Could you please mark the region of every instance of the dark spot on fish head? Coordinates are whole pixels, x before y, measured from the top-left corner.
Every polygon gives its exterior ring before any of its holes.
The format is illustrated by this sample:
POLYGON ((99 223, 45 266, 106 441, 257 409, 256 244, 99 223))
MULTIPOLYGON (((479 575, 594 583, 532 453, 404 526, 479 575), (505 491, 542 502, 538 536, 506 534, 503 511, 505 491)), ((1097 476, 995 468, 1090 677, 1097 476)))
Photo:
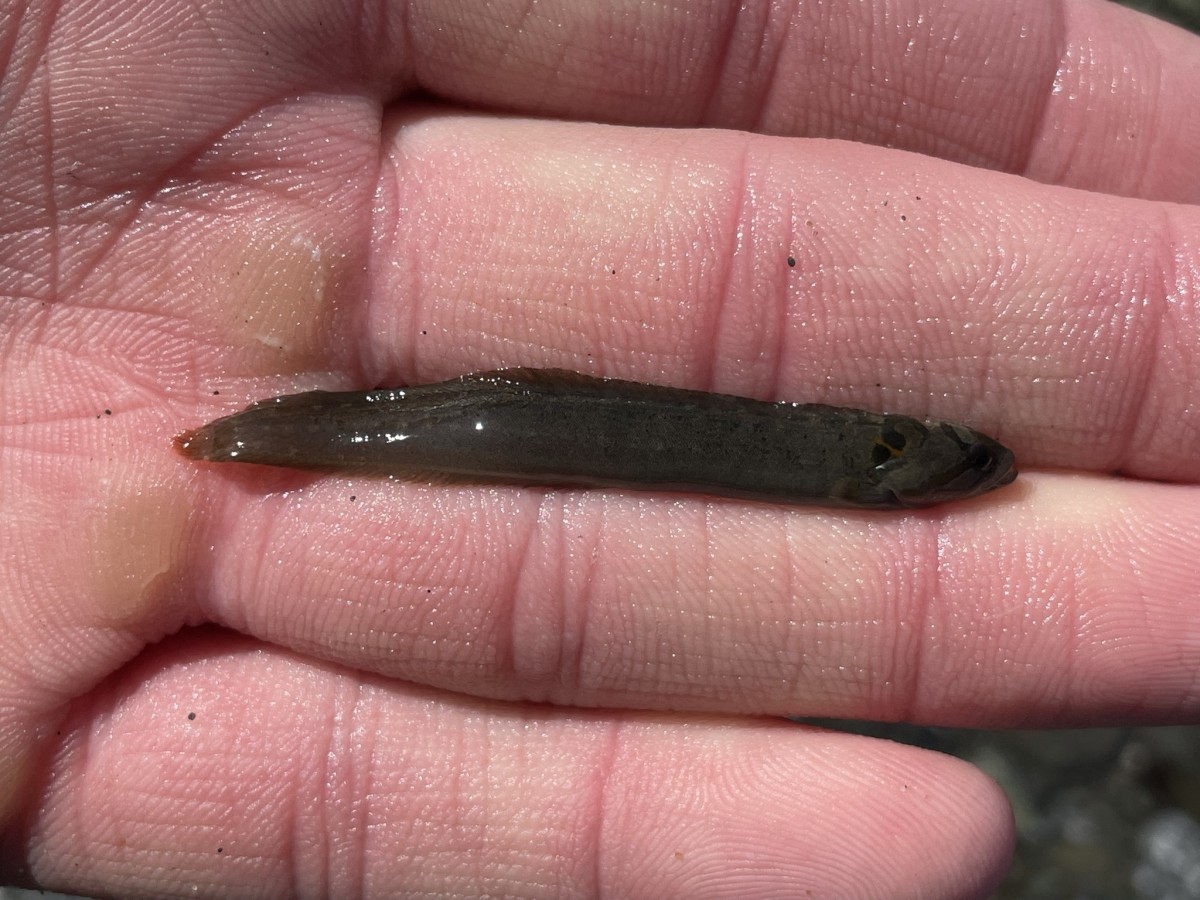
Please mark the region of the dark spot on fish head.
POLYGON ((874 466, 879 467, 891 460, 903 456, 905 449, 909 444, 909 438, 904 431, 912 430, 904 426, 914 423, 910 420, 886 419, 874 443, 872 454, 872 461, 874 466))

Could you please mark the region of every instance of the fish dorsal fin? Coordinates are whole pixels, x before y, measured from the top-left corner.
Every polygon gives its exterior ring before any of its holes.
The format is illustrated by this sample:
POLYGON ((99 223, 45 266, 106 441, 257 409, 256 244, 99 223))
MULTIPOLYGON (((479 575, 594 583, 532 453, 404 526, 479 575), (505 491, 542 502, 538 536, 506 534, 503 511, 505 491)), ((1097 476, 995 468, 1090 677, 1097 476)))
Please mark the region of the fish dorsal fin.
POLYGON ((508 367, 463 375, 460 380, 464 382, 485 382, 489 384, 504 383, 560 387, 571 387, 592 386, 603 383, 609 379, 560 368, 508 367))
POLYGON ((695 392, 653 384, 648 384, 616 378, 589 375, 571 370, 556 368, 511 367, 464 375, 460 380, 464 386, 493 387, 509 387, 516 390, 527 388, 535 392, 564 393, 575 392, 601 398, 610 397, 627 401, 631 399, 663 399, 664 395, 690 394, 695 392))
POLYGON ((265 407, 269 408, 286 409, 294 407, 309 408, 319 404, 324 400, 336 396, 338 392, 333 392, 321 390, 315 390, 295 394, 281 395, 256 401, 250 404, 246 409, 265 407))

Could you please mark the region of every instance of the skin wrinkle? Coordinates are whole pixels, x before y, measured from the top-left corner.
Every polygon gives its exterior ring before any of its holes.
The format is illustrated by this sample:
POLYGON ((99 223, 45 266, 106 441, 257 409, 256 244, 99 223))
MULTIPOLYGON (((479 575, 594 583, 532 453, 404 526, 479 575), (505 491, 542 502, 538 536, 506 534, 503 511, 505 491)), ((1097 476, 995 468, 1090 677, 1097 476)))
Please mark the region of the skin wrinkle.
POLYGON ((590 820, 592 824, 589 831, 593 837, 588 843, 590 856, 593 861, 592 873, 591 896, 606 897, 616 895, 605 888, 604 871, 615 871, 617 867, 607 861, 605 849, 615 843, 607 837, 608 832, 610 804, 609 797, 617 761, 622 749, 622 735, 626 728, 622 721, 617 721, 604 731, 603 752, 596 755, 592 779, 593 787, 590 803, 593 810, 590 820))
POLYGON ((197 615, 240 632, 246 631, 244 615, 230 613, 241 609, 236 602, 217 601, 221 594, 216 585, 216 562, 219 551, 216 535, 223 533, 221 523, 230 521, 233 515, 228 508, 241 501, 239 492, 212 489, 213 483, 197 474, 189 477, 189 481, 198 481, 199 487, 191 487, 190 511, 202 509, 208 510, 204 516, 193 516, 190 525, 192 538, 188 571, 188 581, 197 615))
MULTIPOLYGON (((527 527, 522 528, 520 538, 509 543, 510 549, 515 546, 517 550, 513 556, 512 581, 506 605, 508 611, 507 652, 510 662, 508 668, 517 679, 523 681, 529 679, 530 673, 522 659, 527 644, 519 635, 524 614, 531 604, 541 604, 526 589, 526 576, 534 566, 531 562, 535 548, 545 546, 561 546, 561 529, 557 529, 558 534, 547 535, 542 512, 554 492, 550 492, 539 499, 530 516, 531 520, 527 527)), ((561 663, 564 616, 561 607, 555 620, 559 634, 559 648, 555 658, 561 663)), ((538 664, 533 668, 534 684, 545 679, 545 669, 541 663, 542 653, 541 648, 537 648, 538 664)))
MULTIPOLYGON (((788 336, 790 332, 787 327, 789 298, 792 290, 789 274, 792 270, 789 266, 783 273, 783 283, 776 302, 772 307, 772 315, 761 317, 768 336, 773 336, 765 365, 766 375, 763 396, 779 399, 783 398, 782 385, 784 362, 788 349, 788 336)), ((791 245, 799 245, 794 228, 787 231, 789 254, 799 251, 790 249, 791 245)), ((790 204, 788 222, 795 225, 794 206, 790 204)), ((760 348, 759 359, 761 360, 763 352, 760 348)))
POLYGON ((1028 173, 1036 149, 1043 145, 1043 140, 1052 124, 1049 119, 1050 101, 1058 84, 1067 48, 1066 0, 1046 4, 1045 8, 1050 18, 1047 29, 1053 33, 1052 45, 1058 47, 1057 58, 1052 60, 1047 53, 1043 68, 1044 72, 1042 88, 1031 91, 1031 102, 1027 107, 1030 111, 1027 120, 1026 140, 1015 144, 1011 151, 1010 164, 997 168, 1024 175, 1028 173))
MULTIPOLYGON (((358 373, 365 385, 382 385, 395 374, 397 384, 409 384, 415 379, 413 370, 389 373, 376 352, 377 342, 367 339, 375 319, 373 298, 385 296, 385 291, 381 287, 381 267, 385 265, 388 255, 382 245, 386 234, 388 246, 394 246, 400 208, 398 199, 400 178, 388 176, 395 166, 395 158, 391 149, 397 145, 396 117, 382 106, 378 125, 380 140, 375 177, 375 186, 368 223, 368 249, 365 262, 364 291, 358 307, 358 346, 366 349, 358 358, 358 373), (390 210, 395 215, 385 217, 390 210)), ((419 346, 422 292, 411 288, 404 293, 409 302, 408 331, 401 342, 406 349, 403 357, 409 360, 419 360, 419 346)), ((420 283, 420 254, 411 254, 402 262, 409 274, 410 284, 420 283)))
MULTIPOLYGON (((904 111, 904 99, 913 95, 905 90, 907 88, 904 69, 899 69, 873 85, 873 106, 869 116, 873 126, 884 139, 880 142, 886 146, 893 142, 889 135, 899 135, 907 128, 903 118, 904 111)), ((886 3, 875 3, 870 6, 878 16, 868 29, 868 33, 885 35, 883 43, 886 49, 887 37, 897 32, 900 24, 889 21, 891 11, 886 3)), ((943 57, 925 63, 930 66, 929 73, 940 76, 945 61, 943 57)), ((872 59, 886 56, 886 52, 881 53, 873 46, 865 61, 865 65, 869 67, 872 59)), ((923 105, 926 110, 939 108, 933 97, 923 100, 923 105)), ((939 84, 944 83, 941 76, 934 80, 939 84)))
MULTIPOLYGON (((788 597, 796 595, 798 555, 796 550, 793 530, 787 527, 787 520, 782 518, 777 521, 781 540, 777 542, 783 547, 785 580, 782 595, 788 597)), ((784 649, 791 652, 794 662, 792 676, 786 687, 786 696, 793 698, 802 698, 804 693, 800 686, 805 682, 807 674, 807 661, 802 653, 795 652, 797 646, 793 641, 784 649)))
MULTIPOLYGON (((572 659, 574 668, 569 679, 564 679, 561 692, 554 698, 554 702, 595 704, 594 696, 608 688, 597 662, 608 662, 612 646, 620 646, 628 640, 624 632, 613 635, 611 624, 605 633, 594 634, 594 612, 604 609, 599 601, 601 584, 605 584, 608 576, 601 563, 611 530, 610 503, 602 500, 595 502, 588 496, 579 500, 579 512, 596 510, 594 526, 590 537, 587 567, 579 579, 575 599, 563 601, 582 611, 582 624, 579 630, 572 659)), ((621 608, 612 603, 611 608, 621 610, 620 624, 625 625, 629 615, 628 607, 621 608)))
POLYGON ((841 609, 855 601, 851 596, 857 589, 846 586, 856 576, 843 558, 825 554, 824 558, 811 559, 806 543, 810 535, 801 516, 784 515, 778 518, 784 533, 782 561, 788 574, 786 592, 777 594, 783 600, 791 639, 783 644, 780 674, 787 686, 786 696, 790 700, 778 713, 799 714, 812 707, 814 694, 820 694, 818 705, 826 703, 830 695, 849 689, 843 681, 832 688, 814 688, 831 664, 830 651, 836 654, 843 638, 838 631, 841 623, 841 609), (806 541, 804 545, 797 544, 797 538, 806 541))
MULTIPOLYGON (((760 235, 764 210, 750 186, 754 184, 752 158, 759 156, 747 145, 731 169, 740 173, 737 183, 740 199, 734 222, 734 234, 741 237, 732 241, 731 261, 735 263, 741 258, 758 284, 756 268, 760 258, 768 260, 768 267, 782 254, 799 254, 800 239, 795 226, 794 204, 789 204, 790 217, 778 216, 783 239, 776 243, 774 234, 760 235), (758 250, 769 247, 760 257, 758 250)), ((768 282, 769 290, 762 293, 778 299, 770 308, 772 315, 764 315, 758 309, 753 316, 740 315, 735 318, 740 331, 754 334, 752 348, 757 351, 752 358, 762 367, 765 358, 766 377, 757 379, 745 388, 749 395, 782 399, 783 362, 790 332, 787 323, 793 292, 791 273, 795 271, 784 262, 780 282, 768 282)), ((737 305, 729 288, 731 282, 727 279, 720 296, 722 313, 717 320, 717 331, 712 338, 718 349, 713 358, 720 359, 728 354, 721 347, 721 340, 727 348, 732 330, 723 325, 729 318, 728 311, 737 305)), ((723 390, 727 384, 735 385, 733 393, 740 393, 746 372, 734 370, 730 365, 724 374, 712 377, 713 390, 723 390)), ((735 351, 731 361, 740 361, 741 357, 735 351)))
MULTIPOLYGON (((315 879, 319 891, 318 896, 329 897, 332 862, 327 836, 329 828, 329 810, 332 800, 331 758, 339 742, 337 736, 340 731, 345 744, 346 732, 345 723, 340 714, 339 694, 350 688, 342 685, 340 691, 336 689, 330 695, 331 714, 326 717, 328 724, 323 733, 323 739, 314 752, 314 782, 318 787, 312 802, 305 811, 308 815, 297 819, 297 833, 290 844, 298 848, 304 848, 309 852, 293 855, 293 884, 299 894, 301 886, 311 890, 315 879), (304 863, 310 863, 317 871, 314 875, 304 863)), ((301 792, 295 789, 293 796, 301 796, 301 792)))
MULTIPOLYGON (((282 867, 288 874, 289 882, 288 887, 290 897, 300 897, 300 889, 304 883, 300 865, 302 842, 302 828, 306 820, 304 815, 311 810, 311 799, 303 789, 300 770, 296 768, 289 779, 283 794, 286 798, 282 811, 285 815, 284 821, 291 821, 291 839, 285 842, 285 848, 282 852, 282 867)), ((327 721, 323 729, 324 739, 323 743, 328 744, 332 722, 327 721)))
MULTIPOLYGON (((519 592, 521 573, 521 556, 513 564, 507 567, 507 575, 493 593, 490 621, 480 620, 478 626, 480 632, 490 644, 494 657, 490 662, 497 672, 513 675, 516 671, 515 648, 512 638, 519 606, 522 602, 519 592)), ((513 526, 522 525, 522 537, 519 543, 523 554, 527 554, 533 542, 531 532, 536 529, 536 523, 526 524, 528 512, 524 510, 520 516, 514 517, 513 526)))
MULTIPOLYGON (((13 65, 17 49, 23 37, 20 25, 30 21, 29 5, 27 1, 7 20, 8 24, 17 26, 4 29, 0 34, 5 39, 0 46, 0 70, 4 71, 5 92, 13 101, 0 107, 0 121, 10 121, 22 98, 26 96, 32 85, 36 75, 44 74, 48 67, 44 65, 13 65)), ((31 58, 44 61, 48 54, 49 38, 61 8, 60 4, 50 4, 46 15, 39 19, 40 28, 36 29, 38 40, 29 39, 33 45, 27 53, 31 58)))
MULTIPOLYGON (((809 677, 807 656, 804 645, 803 612, 784 602, 776 619, 779 628, 786 630, 787 636, 775 654, 775 666, 782 696, 791 699, 797 709, 803 708, 808 690, 805 686, 809 677)), ((777 571, 782 574, 782 583, 777 591, 779 598, 797 597, 799 580, 797 576, 798 558, 792 530, 789 526, 788 517, 783 517, 773 524, 769 532, 773 556, 770 567, 772 579, 777 571)))
MULTIPOLYGON (((895 721, 908 722, 919 722, 925 704, 922 698, 927 693, 925 684, 927 656, 929 652, 931 636, 936 627, 933 623, 933 613, 948 601, 944 586, 945 554, 951 543, 946 527, 946 518, 939 516, 935 518, 931 516, 929 521, 935 531, 929 541, 929 552, 925 555, 932 558, 931 566, 927 571, 931 572, 931 584, 923 602, 912 610, 911 621, 918 633, 911 655, 902 650, 902 629, 897 629, 897 643, 894 653, 892 682, 897 688, 908 683, 903 696, 896 691, 891 703, 884 704, 894 710, 895 721), (911 673, 903 670, 904 662, 911 659, 911 673)), ((935 686, 940 673, 935 673, 933 677, 935 686)))
POLYGON ((43 129, 46 136, 46 145, 41 183, 46 186, 45 197, 44 220, 49 238, 44 249, 47 261, 45 270, 48 299, 56 303, 62 296, 62 266, 60 234, 62 227, 57 192, 57 180, 54 173, 56 121, 53 111, 52 88, 53 80, 49 76, 52 55, 48 41, 40 57, 41 65, 29 67, 32 72, 35 68, 42 73, 41 108, 43 129))
MULTIPOLYGON (((1139 92, 1145 98, 1153 98, 1149 105, 1151 113, 1151 123, 1148 131, 1157 134, 1167 133, 1174 128, 1173 123, 1164 121, 1164 104, 1159 102, 1163 95, 1162 84, 1162 68, 1152 65, 1141 66, 1137 77, 1143 79, 1143 84, 1138 84, 1139 92), (1148 86, 1144 85, 1145 80, 1152 83, 1148 86)), ((1149 158, 1146 153, 1139 154, 1136 184, 1144 184, 1149 174, 1149 158)), ((1146 60, 1152 60, 1156 54, 1145 30, 1138 28, 1137 33, 1140 39, 1139 44, 1147 47, 1146 60)))
POLYGON ((372 803, 376 795, 375 773, 378 762, 376 758, 377 743, 374 739, 385 730, 375 714, 367 716, 365 712, 377 708, 364 702, 365 698, 364 684, 359 680, 356 689, 353 716, 356 727, 353 732, 362 736, 363 749, 354 755, 354 761, 349 770, 355 777, 354 788, 348 792, 354 809, 353 820, 347 824, 347 832, 361 837, 354 843, 353 864, 343 867, 349 874, 351 896, 365 897, 368 893, 367 876, 369 861, 372 857, 371 844, 372 803))
MULTIPOLYGON (((1166 312, 1163 287, 1159 273, 1145 279, 1145 296, 1132 296, 1128 275, 1111 289, 1112 303, 1111 311, 1107 304, 1098 310, 1098 325, 1088 316, 1085 326, 1091 331, 1095 329, 1111 332, 1112 354, 1130 360, 1124 368, 1131 375, 1121 381, 1118 390, 1122 400, 1112 417, 1117 426, 1105 449, 1104 461, 1096 466, 1100 471, 1112 471, 1120 466, 1129 437, 1136 432, 1132 426, 1141 412, 1140 405, 1146 400, 1148 383, 1152 376, 1149 365, 1156 352, 1154 345, 1149 342, 1160 333, 1162 315, 1166 312), (1154 314, 1146 314, 1151 307, 1154 314)), ((1145 260, 1139 251, 1142 246, 1141 242, 1124 248, 1128 255, 1134 256, 1131 267, 1137 271, 1145 260)), ((1149 238, 1144 245, 1153 248, 1159 243, 1153 238, 1154 229, 1149 229, 1149 238)))
MULTIPOLYGON (((704 123, 714 123, 713 127, 729 126, 717 114, 722 87, 730 75, 731 59, 737 36, 745 33, 743 25, 756 8, 768 9, 765 4, 759 7, 748 3, 742 3, 735 9, 727 27, 721 29, 711 28, 709 34, 721 36, 718 42, 714 36, 714 41, 720 48, 713 53, 712 66, 713 75, 709 80, 705 98, 699 105, 698 121, 704 123)), ((764 70, 756 66, 757 59, 750 59, 743 68, 748 72, 766 72, 753 98, 745 97, 745 109, 763 109, 762 101, 777 71, 779 54, 776 50, 768 68, 764 70)), ((755 16, 749 26, 760 35, 757 46, 761 48, 766 38, 764 26, 770 22, 769 14, 765 20, 755 16)), ((744 78, 738 78, 739 85, 744 89, 746 83, 744 78)))
MULTIPOLYGON (((251 584, 257 583, 255 594, 266 595, 269 604, 267 608, 278 616, 281 599, 277 592, 266 593, 264 589, 270 587, 270 582, 276 574, 273 564, 279 551, 273 549, 287 534, 291 519, 287 494, 291 492, 286 490, 282 494, 270 493, 257 499, 271 510, 263 520, 256 546, 245 548, 249 551, 244 554, 244 577, 250 579, 251 584), (253 579, 252 570, 258 566, 260 573, 257 579, 253 579)), ((235 596, 231 605, 235 609, 240 605, 235 596)), ((245 503, 249 499, 243 496, 238 498, 238 503, 245 503)), ((233 528, 229 528, 225 533, 236 533, 233 528)), ((249 625, 249 632, 254 633, 254 627, 249 625)))
POLYGON ((721 643, 712 632, 712 619, 721 613, 721 605, 716 602, 717 596, 715 589, 714 557, 716 556, 711 516, 712 512, 712 502, 701 502, 699 511, 696 542, 702 548, 700 555, 703 566, 703 602, 698 611, 705 620, 704 624, 700 629, 705 644, 712 647, 718 647, 721 643))
MULTIPOLYGON (((1064 618, 1072 627, 1063 628, 1064 640, 1062 644, 1058 671, 1060 675, 1056 685, 1060 694, 1069 694, 1073 685, 1082 684, 1076 665, 1078 652, 1082 646, 1082 630, 1085 624, 1080 612, 1078 601, 1078 590, 1066 591, 1059 599, 1067 608, 1064 618)), ((1072 720, 1066 699, 1059 702, 1064 719, 1060 727, 1070 726, 1072 720)), ((1076 574, 1071 579, 1072 586, 1077 586, 1079 580, 1076 574)))
MULTIPOLYGON (((586 663, 586 654, 590 641, 596 582, 597 561, 601 554, 602 538, 608 528, 608 503, 601 503, 596 521, 587 540, 584 553, 572 554, 572 560, 586 559, 586 564, 578 579, 579 589, 579 600, 573 605, 578 619, 575 629, 575 637, 569 654, 570 664, 560 674, 561 686, 564 690, 556 691, 555 701, 566 703, 571 696, 580 697, 591 685, 584 685, 583 674, 586 663)), ((569 610, 572 606, 565 598, 569 595, 564 591, 561 602, 569 610)), ((579 502, 574 510, 578 513, 583 504, 579 502)))
MULTIPOLYGON (((1015 545, 1028 565, 1032 553, 1034 561, 1041 561, 1052 570, 1047 577, 1036 580, 1033 589, 1008 590, 1003 595, 1003 601, 988 615, 986 624, 994 636, 995 650, 984 643, 976 653, 990 652, 993 660, 1006 670, 1015 670, 1018 675, 1027 674, 1039 657, 1048 655, 1043 646, 1055 622, 1065 623, 1064 614, 1056 599, 1065 588, 1073 593, 1078 590, 1077 579, 1067 566, 1062 566, 1060 549, 1051 545, 1048 550, 1041 543, 1043 521, 1035 520, 1028 525, 1032 536, 1015 545)), ((1016 699, 1001 685, 990 692, 998 709, 1002 710, 1011 728, 1032 724, 1027 717, 1028 703, 1023 699, 1016 699)), ((988 697, 989 687, 977 683, 974 673, 962 672, 960 678, 971 679, 972 687, 964 702, 969 704, 988 697)), ((1044 703, 1045 691, 1044 678, 1026 688, 1027 694, 1044 703)), ((1048 721, 1056 721, 1051 710, 1048 721)), ((1054 683, 1061 691, 1061 680, 1054 683)), ((960 574, 960 580, 971 576, 960 574)))
POLYGON ((730 261, 724 268, 719 286, 715 285, 713 293, 715 299, 706 326, 698 330, 696 348, 707 344, 715 348, 715 352, 708 354, 700 354, 692 365, 697 383, 710 391, 716 390, 716 380, 714 360, 722 358, 722 335, 726 333, 722 325, 732 300, 731 281, 733 270, 737 265, 739 242, 737 236, 741 227, 753 230, 753 222, 745 217, 748 210, 753 217, 754 203, 748 188, 750 183, 747 163, 751 152, 747 143, 743 143, 736 161, 725 169, 729 172, 736 172, 738 177, 729 186, 730 191, 736 199, 730 218, 730 227, 726 232, 726 242, 731 251, 724 255, 730 261))
MULTIPOLYGON (((345 799, 331 796, 328 806, 334 813, 327 820, 341 826, 340 833, 366 835, 369 821, 366 815, 367 798, 371 796, 370 785, 373 769, 369 754, 364 755, 359 746, 360 735, 370 735, 371 731, 362 727, 364 684, 362 677, 355 677, 344 689, 341 715, 343 747, 340 754, 335 751, 336 770, 340 777, 341 791, 345 799)), ((321 829, 329 859, 328 870, 330 875, 323 884, 324 896, 333 896, 342 884, 352 896, 364 896, 363 880, 367 869, 364 852, 365 839, 356 842, 356 849, 351 854, 354 864, 350 866, 344 846, 334 843, 331 851, 328 836, 339 832, 338 827, 326 827, 321 829)))
MULTIPOLYGON (((1143 563, 1147 547, 1154 546, 1159 535, 1159 529, 1141 522, 1130 504, 1124 502, 1119 509, 1128 516, 1117 517, 1110 532, 1104 534, 1101 554, 1106 560, 1127 558, 1129 570, 1120 577, 1118 599, 1122 602, 1110 614, 1135 620, 1138 632, 1157 637, 1157 630, 1152 611, 1159 606, 1154 597, 1146 593, 1143 563), (1134 605, 1129 602, 1130 594, 1140 601, 1134 605)), ((1112 621, 1105 615, 1110 611, 1098 603, 1090 619, 1084 619, 1082 611, 1076 613, 1081 638, 1087 625, 1092 627, 1087 636, 1090 644, 1095 647, 1120 649, 1126 641, 1122 638, 1114 638, 1112 621)), ((1191 657, 1185 649, 1179 648, 1167 652, 1172 670, 1186 674, 1194 680, 1194 666, 1187 665, 1191 657)), ((1121 699, 1137 714, 1144 716, 1152 699, 1141 689, 1133 697, 1121 699)))
MULTIPOLYGON (((394 372, 400 384, 419 383, 423 378, 422 326, 428 314, 424 299, 429 293, 429 277, 425 272, 426 254, 417 252, 414 247, 388 269, 393 272, 399 267, 403 273, 398 292, 407 299, 409 311, 404 321, 387 330, 394 343, 409 348, 405 356, 392 355, 390 360, 379 341, 365 340, 372 371, 387 376, 394 372)), ((394 115, 384 117, 381 124, 385 142, 381 156, 384 161, 382 171, 393 175, 385 180, 386 190, 376 189, 376 209, 372 225, 373 257, 382 260, 401 255, 395 251, 403 245, 401 220, 406 203, 419 209, 424 198, 422 177, 402 177, 399 163, 408 157, 402 135, 408 120, 394 115), (380 226, 380 219, 389 212, 385 228, 380 226), (420 196, 407 201, 407 193, 416 193, 420 196), (417 186, 401 189, 402 184, 417 186)), ((375 297, 388 297, 386 272, 381 265, 369 265, 375 297)), ((369 330, 377 330, 374 321, 375 311, 369 308, 363 322, 369 330)), ((438 240, 435 232, 429 236, 435 248, 438 240)), ((408 224, 419 228, 422 224, 418 213, 417 221, 408 224)), ((381 306, 386 310, 388 304, 371 304, 381 306)))
MULTIPOLYGON (((461 803, 455 829, 468 831, 471 835, 471 843, 476 846, 486 845, 488 838, 488 815, 493 807, 493 795, 507 779, 497 777, 496 764, 497 751, 496 732, 504 724, 485 719, 480 715, 471 721, 469 727, 477 728, 482 737, 477 757, 465 766, 463 771, 476 771, 478 775, 477 795, 466 796, 459 794, 461 803)), ((473 862, 473 874, 477 882, 483 882, 486 876, 483 859, 475 858, 473 862)), ((466 783, 471 784, 471 779, 467 778, 466 783)))
MULTIPOLYGON (((88 286, 89 277, 95 274, 109 258, 122 237, 127 237, 130 229, 153 195, 145 191, 139 199, 126 194, 120 199, 130 201, 122 204, 124 215, 117 221, 112 222, 89 256, 88 261, 77 263, 73 277, 64 278, 65 267, 61 261, 60 243, 56 238, 50 242, 55 249, 53 253, 53 274, 49 288, 50 302, 57 303, 62 296, 72 295, 71 309, 83 308, 83 304, 77 303, 74 298, 88 286)), ((56 207, 53 213, 55 236, 61 223, 58 217, 59 211, 56 207)), ((112 216, 118 216, 115 210, 112 216)))
MULTIPOLYGON (((1047 4, 1057 26, 1054 43, 1058 52, 1048 84, 1033 95, 1040 100, 1035 128, 1031 130, 1030 138, 1025 144, 1025 153, 1019 169, 1015 165, 1011 170, 1046 183, 1072 183, 1071 170, 1078 158, 1085 156, 1086 146, 1098 136, 1094 133, 1073 133, 1071 147, 1065 147, 1065 130, 1069 124, 1061 104, 1054 99, 1061 94, 1076 90, 1087 81, 1080 78, 1081 60, 1085 53, 1090 57, 1089 37, 1080 36, 1080 43, 1073 43, 1070 21, 1075 4, 1047 4), (1037 152, 1047 146, 1059 146, 1052 169, 1045 155, 1037 152)), ((1128 22, 1129 28, 1122 37, 1129 40, 1134 23, 1128 22)))
MULTIPOLYGON (((952 129, 945 129, 939 136, 935 128, 927 135, 931 139, 935 137, 939 151, 951 150, 947 157, 971 161, 973 157, 980 160, 989 168, 1011 172, 1022 172, 1020 160, 1028 157, 1034 144, 1033 136, 1036 131, 1036 118, 1027 114, 1031 106, 1038 106, 1037 118, 1044 115, 1047 92, 1031 88, 1027 93, 1027 102, 1022 104, 1021 117, 1011 124, 1023 135, 1023 139, 1008 142, 1004 156, 1000 158, 987 158, 988 137, 982 126, 976 131, 959 135, 952 129)), ((1004 92, 1008 86, 1007 73, 1001 73, 1000 80, 994 87, 997 92, 1004 92)), ((953 115, 955 108, 962 109, 962 104, 954 97, 943 110, 953 115)), ((1053 71, 1055 64, 1048 59, 1046 66, 1049 85, 1053 85, 1053 71)), ((1062 7, 1052 6, 1051 16, 1062 7)), ((1028 60, 1028 54, 1023 54, 1022 61, 1028 60)), ((1042 22, 1036 28, 1042 32, 1042 22)), ((1061 27, 1058 35, 1061 39, 1061 27)))
MULTIPOLYGON (((1078 54, 1081 64, 1085 62, 1089 74, 1094 77, 1086 80, 1088 95, 1094 96, 1098 90, 1112 92, 1115 88, 1119 78, 1133 83, 1133 76, 1127 67, 1129 59, 1150 62, 1158 55, 1153 48, 1144 29, 1131 22, 1130 27, 1122 36, 1122 45, 1127 54, 1125 71, 1104 68, 1095 51, 1091 36, 1086 39, 1087 50, 1078 54)), ((1121 193, 1128 193, 1130 184, 1145 184, 1146 166, 1145 154, 1127 155, 1123 156, 1124 171, 1121 179, 1125 186, 1121 193)), ((1140 79, 1153 79, 1157 67, 1151 64, 1138 66, 1140 79)), ((1137 84, 1132 90, 1148 98, 1159 93, 1158 88, 1148 88, 1141 84, 1137 84)), ((1159 134, 1169 133, 1169 129, 1149 127, 1152 123, 1139 121, 1139 129, 1159 134)), ((1078 78, 1071 82, 1070 90, 1086 81, 1078 78)), ((1156 104, 1150 102, 1145 105, 1152 110, 1156 104)), ((1083 147, 1085 152, 1091 147, 1083 147)))
POLYGON ((6 723, 0 726, 0 821, 6 822, 6 827, 14 821, 15 814, 20 811, 22 789, 28 790, 30 785, 39 786, 46 780, 38 771, 41 767, 35 761, 37 752, 40 748, 37 743, 29 741, 25 728, 12 728, 6 723))
POLYGON ((1167 318, 1171 316, 1178 271, 1176 248, 1180 246, 1171 208, 1163 206, 1158 228, 1149 229, 1149 245, 1166 248, 1154 258, 1160 261, 1157 276, 1149 280, 1142 315, 1143 329, 1148 331, 1144 339, 1148 352, 1143 355, 1145 362, 1141 368, 1133 367, 1135 387, 1130 393, 1130 403, 1120 417, 1128 422, 1122 447, 1113 462, 1112 468, 1118 471, 1125 471, 1136 457, 1135 449, 1147 432, 1145 419, 1152 406, 1150 398, 1155 386, 1154 373, 1162 362, 1162 342, 1167 318))
POLYGON ((571 697, 580 697, 582 690, 581 675, 585 650, 589 643, 592 606, 591 577, 594 570, 597 547, 596 535, 603 531, 603 504, 601 508, 601 523, 587 544, 586 553, 580 554, 568 550, 573 544, 576 538, 568 533, 571 527, 564 512, 566 507, 561 493, 553 491, 558 516, 551 515, 550 520, 559 522, 557 531, 564 553, 560 555, 559 572, 554 580, 557 587, 555 595, 564 629, 559 638, 559 665, 556 684, 551 685, 546 692, 549 702, 568 703, 571 697), (587 568, 579 577, 578 602, 568 602, 570 592, 567 588, 570 570, 574 562, 581 558, 587 558, 587 568))
POLYGON ((784 273, 784 288, 775 307, 775 316, 772 324, 775 337, 772 356, 767 363, 767 396, 786 400, 785 388, 785 360, 792 358, 790 339, 795 331, 789 326, 791 308, 804 288, 803 283, 793 287, 792 280, 797 271, 803 272, 814 235, 809 234, 809 219, 793 200, 788 206, 787 258, 783 261, 787 268, 784 273), (796 266, 787 265, 787 259, 796 259, 796 266))
MULTIPOLYGON (((796 2, 789 4, 786 14, 782 16, 784 24, 779 28, 772 28, 769 15, 761 31, 763 40, 777 32, 769 63, 765 68, 759 68, 756 60, 751 60, 746 70, 752 72, 764 72, 762 86, 746 108, 757 110, 750 130, 767 132, 763 118, 763 110, 769 107, 769 99, 781 82, 780 75, 782 63, 797 16, 796 2)), ((739 9, 743 13, 751 4, 742 4, 739 9)))

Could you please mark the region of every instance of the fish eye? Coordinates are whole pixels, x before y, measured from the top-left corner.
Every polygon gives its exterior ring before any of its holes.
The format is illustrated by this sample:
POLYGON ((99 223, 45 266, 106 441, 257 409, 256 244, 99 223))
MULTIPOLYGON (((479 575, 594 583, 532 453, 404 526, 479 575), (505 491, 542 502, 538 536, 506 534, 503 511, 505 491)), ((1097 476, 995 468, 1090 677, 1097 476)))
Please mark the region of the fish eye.
POLYGON ((881 441, 877 439, 872 448, 872 465, 879 468, 899 454, 894 449, 881 441))

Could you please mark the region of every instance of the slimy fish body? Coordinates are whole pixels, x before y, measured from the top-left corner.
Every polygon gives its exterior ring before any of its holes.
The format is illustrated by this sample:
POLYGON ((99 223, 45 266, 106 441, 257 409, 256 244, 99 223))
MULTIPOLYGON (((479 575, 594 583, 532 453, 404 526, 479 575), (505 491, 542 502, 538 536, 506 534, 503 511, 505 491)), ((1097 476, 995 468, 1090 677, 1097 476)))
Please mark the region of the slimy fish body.
POLYGON ((241 462, 338 472, 392 474, 408 478, 693 492, 769 502, 880 509, 917 508, 978 495, 1011 482, 1016 476, 1013 454, 996 440, 963 425, 815 404, 772 402, 588 376, 559 370, 503 369, 416 387, 348 393, 312 392, 268 399, 175 438, 178 449, 193 460, 241 462))

